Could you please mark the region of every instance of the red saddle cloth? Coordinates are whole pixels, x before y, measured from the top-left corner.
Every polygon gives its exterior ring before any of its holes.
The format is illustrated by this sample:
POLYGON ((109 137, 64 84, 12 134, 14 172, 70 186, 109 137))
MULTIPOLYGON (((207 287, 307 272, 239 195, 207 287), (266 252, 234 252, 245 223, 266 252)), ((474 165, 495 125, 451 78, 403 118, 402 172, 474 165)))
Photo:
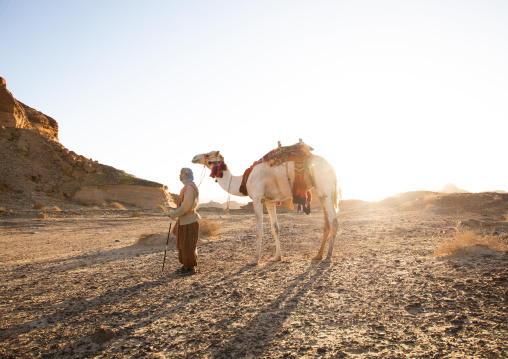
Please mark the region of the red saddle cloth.
POLYGON ((259 160, 253 163, 253 165, 245 171, 240 188, 240 192, 247 196, 248 192, 246 186, 247 181, 254 167, 259 164, 265 162, 270 162, 270 166, 279 165, 289 162, 295 162, 295 177, 292 185, 293 195, 293 203, 303 205, 305 213, 310 213, 311 196, 310 191, 307 191, 307 186, 304 178, 305 172, 305 160, 308 156, 308 153, 304 152, 300 143, 291 146, 279 147, 269 152, 259 160))

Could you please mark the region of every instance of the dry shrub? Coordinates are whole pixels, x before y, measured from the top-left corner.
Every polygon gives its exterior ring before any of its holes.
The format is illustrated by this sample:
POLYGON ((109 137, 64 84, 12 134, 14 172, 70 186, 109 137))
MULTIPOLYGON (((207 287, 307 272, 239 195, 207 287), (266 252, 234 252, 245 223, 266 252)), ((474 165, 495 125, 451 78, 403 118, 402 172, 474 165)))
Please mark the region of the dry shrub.
POLYGON ((502 197, 498 195, 495 195, 493 198, 494 201, 498 201, 502 199, 502 197))
POLYGON ((160 205, 158 205, 157 208, 158 209, 163 213, 167 213, 168 212, 166 208, 164 206, 160 205))
POLYGON ((109 205, 111 208, 120 209, 125 209, 125 207, 121 204, 117 202, 113 202, 109 205))
POLYGON ((3 207, 0 207, 0 212, 5 211, 7 210, 3 207))
POLYGON ((282 209, 286 209, 293 210, 294 208, 294 206, 292 198, 290 198, 282 202, 280 208, 282 209))
POLYGON ((139 211, 133 211, 132 216, 133 217, 143 217, 143 213, 139 211))
POLYGON ((488 235, 482 235, 476 230, 472 230, 470 231, 458 231, 455 236, 455 238, 444 242, 434 253, 434 257, 439 257, 448 256, 455 253, 460 250, 465 248, 478 246, 476 245, 487 247, 493 250, 504 251, 508 251, 508 246, 502 242, 500 238, 492 234, 488 235))
POLYGON ((169 235, 168 237, 168 233, 142 233, 135 242, 135 244, 140 244, 148 246, 156 246, 170 244, 168 243, 174 244, 175 242, 176 237, 173 235, 169 235))
POLYGON ((90 206, 89 202, 85 202, 87 201, 83 202, 80 204, 83 206, 90 206))
POLYGON ((105 207, 106 209, 108 205, 107 204, 107 203, 103 203, 102 202, 101 207, 105 209, 105 207))
POLYGON ((43 219, 47 219, 48 217, 46 214, 42 213, 38 213, 37 216, 38 218, 43 219))
POLYGON ((503 218, 504 216, 504 221, 508 222, 508 212, 507 214, 504 214, 503 218))
POLYGON ((38 203, 34 205, 33 208, 37 210, 47 210, 48 208, 48 207, 41 203, 38 203))
POLYGON ((158 234, 156 233, 152 233, 146 232, 141 234, 140 234, 138 238, 135 242, 136 243, 142 242, 143 241, 149 237, 158 234))
POLYGON ((93 205, 92 210, 99 210, 99 207, 95 206, 94 207, 93 205))
POLYGON ((61 209, 57 206, 53 206, 52 209, 53 210, 59 212, 57 211, 61 211, 61 209))
POLYGON ((213 238, 218 236, 221 228, 222 227, 220 223, 206 219, 201 219, 199 222, 199 236, 202 237, 213 238))

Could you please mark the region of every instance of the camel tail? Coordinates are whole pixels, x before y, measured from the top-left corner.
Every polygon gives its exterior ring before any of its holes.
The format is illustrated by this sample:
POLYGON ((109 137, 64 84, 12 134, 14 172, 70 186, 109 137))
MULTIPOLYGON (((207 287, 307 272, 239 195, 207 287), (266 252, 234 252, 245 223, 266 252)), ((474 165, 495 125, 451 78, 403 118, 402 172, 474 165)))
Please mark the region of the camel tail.
POLYGON ((339 209, 339 202, 342 197, 342 189, 338 187, 337 180, 335 173, 334 174, 334 185, 333 202, 335 211, 336 213, 339 209))

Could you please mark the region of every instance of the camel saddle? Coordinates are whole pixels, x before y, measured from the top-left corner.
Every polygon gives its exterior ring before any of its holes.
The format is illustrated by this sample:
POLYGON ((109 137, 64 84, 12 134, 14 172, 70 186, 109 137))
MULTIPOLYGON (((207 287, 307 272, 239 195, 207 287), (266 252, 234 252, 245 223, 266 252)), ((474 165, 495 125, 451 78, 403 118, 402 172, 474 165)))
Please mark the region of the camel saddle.
POLYGON ((306 170, 305 161, 310 155, 313 148, 304 143, 300 139, 300 142, 294 145, 288 146, 281 146, 269 152, 256 162, 244 172, 242 183, 240 187, 240 192, 245 195, 248 195, 246 184, 253 167, 261 163, 268 162, 270 166, 280 165, 289 162, 295 162, 295 178, 292 185, 293 193, 293 203, 302 205, 306 214, 310 213, 311 196, 310 191, 307 191, 307 186, 304 178, 306 170))

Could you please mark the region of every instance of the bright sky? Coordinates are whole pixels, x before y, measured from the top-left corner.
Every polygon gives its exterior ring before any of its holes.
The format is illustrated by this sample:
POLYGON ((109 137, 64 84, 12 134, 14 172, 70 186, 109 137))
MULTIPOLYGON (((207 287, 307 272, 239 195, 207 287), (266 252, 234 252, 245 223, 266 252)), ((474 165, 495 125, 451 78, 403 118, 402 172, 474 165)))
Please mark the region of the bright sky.
MULTIPOLYGON (((0 74, 16 99, 58 120, 60 142, 71 150, 140 177, 168 185, 172 193, 180 192, 179 168, 191 167, 198 182, 203 168, 190 162, 194 155, 220 149, 234 175, 241 175, 245 169, 282 141, 283 145, 295 144, 300 137, 334 165, 345 199, 379 200, 387 196, 411 190, 439 190, 449 182, 472 192, 508 189, 508 2, 503 0, 349 1, 279 1, 275 0, 235 1, 27 0, 0 0, 0 74)), ((228 196, 206 173, 200 200, 225 202, 228 196)))

